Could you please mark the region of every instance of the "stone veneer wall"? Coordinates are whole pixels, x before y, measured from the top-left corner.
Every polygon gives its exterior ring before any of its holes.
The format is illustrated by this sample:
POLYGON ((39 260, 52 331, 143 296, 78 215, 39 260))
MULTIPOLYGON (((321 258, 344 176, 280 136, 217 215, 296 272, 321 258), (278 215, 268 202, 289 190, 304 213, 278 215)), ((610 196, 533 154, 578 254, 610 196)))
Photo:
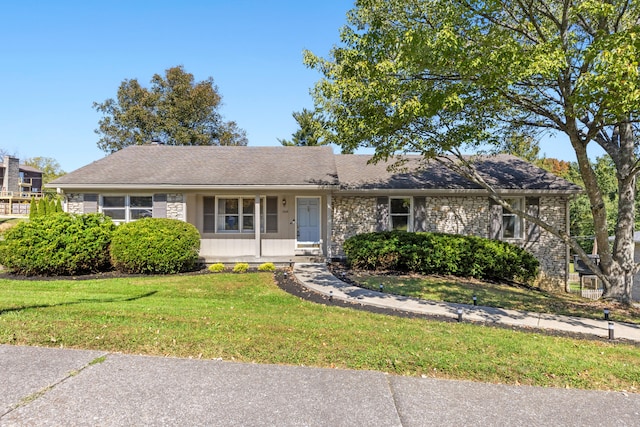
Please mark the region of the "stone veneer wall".
POLYGON ((183 193, 168 193, 167 196, 167 218, 176 219, 186 221, 185 199, 183 193))
MULTIPOLYGON (((427 231, 488 237, 489 231, 489 197, 436 196, 426 198, 426 217, 427 231)), ((352 196, 334 196, 332 203, 333 211, 333 224, 331 244, 331 253, 333 257, 344 257, 342 246, 345 239, 354 235, 376 230, 376 197, 352 196)), ((536 242, 521 240, 512 242, 525 247, 538 259, 546 280, 550 280, 557 284, 564 283, 566 279, 566 246, 557 238, 542 229, 536 242)), ((540 197, 540 218, 565 232, 566 224, 566 197, 540 197)), ((531 224, 527 224, 525 231, 526 235, 531 224)))
POLYGON ((376 231, 376 197, 367 197, 333 196, 332 203, 332 222, 331 239, 330 244, 331 248, 330 252, 333 257, 344 257, 342 246, 345 240, 350 237, 359 234, 376 231))
POLYGON ((83 193, 66 193, 66 212, 74 214, 80 214, 84 213, 83 208, 84 197, 83 193))
MULTIPOLYGON (((539 260, 541 272, 546 276, 547 285, 554 286, 564 285, 567 280, 567 246, 558 238, 541 229, 537 241, 525 241, 522 246, 530 252, 539 260)), ((539 215, 540 219, 552 225, 559 230, 563 232, 568 232, 566 223, 567 213, 567 198, 560 196, 544 196, 540 198, 540 210, 539 215)), ((530 225, 531 224, 527 224, 527 232, 530 225)))
POLYGON ((427 197, 426 222, 428 232, 438 232, 454 234, 473 235, 487 238, 489 226, 489 216, 488 212, 489 206, 487 197, 473 197, 439 196, 437 197, 427 197))

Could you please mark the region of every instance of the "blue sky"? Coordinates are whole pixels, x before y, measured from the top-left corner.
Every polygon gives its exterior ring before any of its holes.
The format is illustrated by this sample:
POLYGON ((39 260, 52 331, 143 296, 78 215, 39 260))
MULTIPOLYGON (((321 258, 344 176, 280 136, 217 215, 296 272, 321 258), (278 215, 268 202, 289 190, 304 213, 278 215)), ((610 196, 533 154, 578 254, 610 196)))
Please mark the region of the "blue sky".
MULTIPOLYGON (((352 0, 305 1, 301 0, 226 0, 138 1, 134 0, 76 1, 21 0, 4 3, 0 17, 0 147, 22 159, 39 156, 55 158, 67 173, 106 155, 97 148, 98 135, 94 133, 101 116, 91 106, 114 96, 122 80, 135 78, 147 86, 153 74, 162 74, 169 67, 181 65, 199 81, 212 76, 223 98, 222 114, 226 120, 234 120, 245 130, 251 146, 279 145, 277 138, 289 138, 298 127, 291 114, 313 105, 309 91, 321 75, 302 64, 302 51, 307 49, 324 57, 339 40, 339 29, 346 23, 346 14, 353 4, 352 0)), ((552 139, 543 141, 541 149, 548 156, 573 161, 572 151, 563 143, 552 139)))

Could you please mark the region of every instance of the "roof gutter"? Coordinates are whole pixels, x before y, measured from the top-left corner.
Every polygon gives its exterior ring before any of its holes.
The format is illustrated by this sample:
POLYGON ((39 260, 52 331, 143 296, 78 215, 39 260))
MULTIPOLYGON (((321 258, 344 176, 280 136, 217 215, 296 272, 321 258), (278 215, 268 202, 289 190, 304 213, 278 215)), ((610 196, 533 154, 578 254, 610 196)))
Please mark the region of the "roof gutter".
MULTIPOLYGON (((482 189, 395 189, 337 189, 337 193, 346 195, 377 194, 402 194, 406 195, 410 194, 447 195, 466 195, 485 196, 489 195, 489 191, 482 189)), ((497 193, 503 195, 538 195, 542 194, 549 195, 559 195, 564 196, 581 194, 583 190, 557 190, 535 189, 496 189, 497 193)))
POLYGON ((324 185, 273 185, 262 184, 246 185, 242 184, 234 185, 206 185, 194 184, 186 185, 164 184, 51 184, 44 186, 48 188, 54 188, 60 190, 106 190, 110 191, 127 190, 136 190, 153 191, 158 190, 179 192, 180 191, 207 191, 222 190, 226 191, 231 190, 235 191, 242 190, 280 190, 284 191, 299 190, 334 190, 338 188, 337 185, 328 184, 324 185))

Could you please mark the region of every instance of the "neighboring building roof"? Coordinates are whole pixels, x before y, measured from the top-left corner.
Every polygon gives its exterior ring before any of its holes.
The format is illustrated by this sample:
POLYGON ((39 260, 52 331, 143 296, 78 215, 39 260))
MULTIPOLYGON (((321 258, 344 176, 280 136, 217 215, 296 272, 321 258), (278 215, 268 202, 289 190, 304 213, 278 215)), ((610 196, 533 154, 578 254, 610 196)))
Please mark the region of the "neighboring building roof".
MULTIPOLYGON (((40 169, 30 166, 22 164, 20 164, 19 167, 19 171, 32 173, 41 174, 43 173, 40 169)), ((4 163, 0 163, 0 169, 4 171, 5 165, 4 163)))
POLYGON ((19 165, 19 170, 25 172, 40 174, 44 173, 39 169, 31 166, 25 165, 19 165))
POLYGON ((142 145, 128 147, 50 182, 49 186, 65 188, 80 184, 84 186, 90 185, 118 187, 122 185, 153 186, 161 185, 184 186, 316 186, 337 185, 337 175, 331 147, 256 147, 234 146, 183 146, 142 145))
MULTIPOLYGON (((399 164, 399 168, 388 168, 398 159, 374 164, 369 163, 373 156, 361 155, 340 155, 335 158, 341 188, 346 190, 353 189, 361 190, 368 189, 410 189, 451 190, 479 190, 483 188, 434 160, 426 161, 420 156, 414 155, 400 156, 405 162, 399 164)), ((512 155, 501 154, 492 156, 467 157, 473 161, 475 168, 487 183, 500 190, 538 190, 575 193, 583 192, 580 187, 512 155)))
MULTIPOLYGON (((403 156, 407 161, 400 170, 390 171, 387 167, 395 161, 368 164, 372 155, 334 155, 330 146, 309 147, 180 146, 142 145, 128 147, 52 181, 48 186, 65 189, 94 188, 158 188, 162 187, 189 188, 216 188, 250 186, 295 188, 300 187, 324 187, 339 188, 346 191, 397 190, 482 190, 480 187, 434 161, 425 164, 421 156, 403 156)), ((476 166, 484 178, 497 189, 570 193, 582 192, 581 188, 509 154, 475 158, 476 166)))

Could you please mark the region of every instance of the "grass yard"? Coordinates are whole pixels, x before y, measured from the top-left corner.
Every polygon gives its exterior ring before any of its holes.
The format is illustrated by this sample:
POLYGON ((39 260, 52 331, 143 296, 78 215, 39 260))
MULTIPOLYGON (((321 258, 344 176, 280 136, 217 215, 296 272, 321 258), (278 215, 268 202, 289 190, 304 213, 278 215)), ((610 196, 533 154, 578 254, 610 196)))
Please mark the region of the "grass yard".
POLYGON ((610 317, 613 321, 632 323, 640 323, 640 308, 626 306, 612 302, 594 301, 582 298, 574 294, 564 293, 552 293, 524 287, 516 287, 503 284, 482 282, 472 279, 463 279, 452 277, 443 277, 412 275, 398 275, 394 274, 382 275, 375 273, 363 271, 349 271, 348 279, 368 289, 378 290, 381 283, 385 292, 430 300, 472 304, 474 295, 476 296, 478 305, 527 311, 552 313, 598 319, 602 319, 605 307, 610 310, 610 317))
POLYGON ((219 358, 236 361, 376 370, 404 375, 462 379, 485 382, 640 392, 640 348, 625 344, 554 337, 542 334, 468 324, 393 317, 354 310, 314 304, 289 295, 276 286, 272 272, 243 274, 213 274, 81 280, 27 281, 0 279, 0 343, 104 350, 125 353, 201 358, 219 358))

